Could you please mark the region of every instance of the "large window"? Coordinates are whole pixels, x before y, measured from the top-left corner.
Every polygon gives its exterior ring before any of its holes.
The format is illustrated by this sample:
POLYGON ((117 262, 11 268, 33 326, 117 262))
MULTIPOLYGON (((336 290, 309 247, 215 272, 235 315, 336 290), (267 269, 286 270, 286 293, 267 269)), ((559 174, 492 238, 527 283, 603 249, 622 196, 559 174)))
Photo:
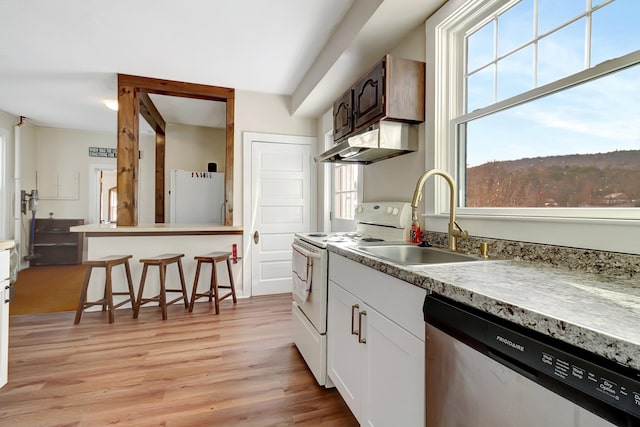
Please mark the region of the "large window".
MULTIPOLYGON (((640 2, 632 0, 450 0, 426 22, 427 72, 426 165, 450 171, 458 184, 458 220, 472 235, 486 237, 640 254, 636 241, 640 238, 638 192, 633 183, 638 181, 640 137, 640 25, 636 25, 640 2)), ((427 225, 433 231, 447 231, 449 197, 445 187, 438 179, 425 183, 427 225)))
POLYGON ((333 193, 334 195, 333 214, 336 219, 350 220, 354 220, 355 210, 356 205, 359 199, 358 194, 358 165, 354 164, 335 164, 333 169, 333 193))
POLYGON ((458 18, 459 25, 451 32, 458 40, 458 55, 452 55, 452 87, 458 101, 450 110, 448 139, 457 149, 458 179, 461 185, 459 205, 469 208, 491 208, 526 209, 526 215, 532 215, 531 208, 537 208, 535 215, 639 218, 640 196, 640 78, 640 27, 636 22, 640 12, 640 2, 633 0, 523 0, 515 1, 473 2, 458 18), (569 208, 575 211, 569 214, 559 208, 569 208))
MULTIPOLYGON (((349 232, 355 230, 355 208, 358 203, 362 202, 362 166, 356 164, 324 163, 325 185, 325 203, 328 208, 326 214, 325 221, 325 231, 338 232, 349 232)), ((325 114, 327 128, 324 137, 324 150, 328 149, 334 146, 332 122, 333 116, 331 110, 325 114)))

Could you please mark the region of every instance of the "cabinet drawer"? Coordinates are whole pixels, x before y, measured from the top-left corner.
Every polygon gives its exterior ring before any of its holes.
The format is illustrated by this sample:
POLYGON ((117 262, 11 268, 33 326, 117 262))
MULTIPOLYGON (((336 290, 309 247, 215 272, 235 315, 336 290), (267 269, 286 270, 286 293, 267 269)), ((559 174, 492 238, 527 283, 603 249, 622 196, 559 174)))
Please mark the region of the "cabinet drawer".
POLYGON ((329 279, 364 301, 368 305, 389 318, 421 340, 425 340, 425 330, 422 307, 426 294, 426 290, 350 260, 334 253, 329 252, 329 279))

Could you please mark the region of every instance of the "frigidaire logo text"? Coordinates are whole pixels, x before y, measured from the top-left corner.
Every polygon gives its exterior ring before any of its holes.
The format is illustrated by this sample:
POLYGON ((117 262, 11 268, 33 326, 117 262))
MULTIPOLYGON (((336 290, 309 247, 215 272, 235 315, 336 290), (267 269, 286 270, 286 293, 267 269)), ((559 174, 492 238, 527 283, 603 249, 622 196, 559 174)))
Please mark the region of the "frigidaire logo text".
POLYGON ((497 334, 496 339, 496 340, 510 347, 520 351, 520 352, 524 352, 525 351, 525 347, 523 345, 515 343, 512 341, 497 334))

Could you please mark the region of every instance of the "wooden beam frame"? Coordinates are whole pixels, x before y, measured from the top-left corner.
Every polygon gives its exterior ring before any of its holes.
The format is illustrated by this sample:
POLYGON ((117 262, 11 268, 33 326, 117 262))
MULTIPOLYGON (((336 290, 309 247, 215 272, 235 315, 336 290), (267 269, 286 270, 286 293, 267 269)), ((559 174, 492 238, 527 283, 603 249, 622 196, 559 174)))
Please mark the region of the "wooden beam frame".
MULTIPOLYGON (((151 93, 215 101, 226 102, 226 141, 225 174, 225 206, 224 225, 233 225, 234 124, 235 89, 229 88, 135 76, 118 73, 118 154, 117 158, 118 182, 118 226, 137 226, 137 182, 139 162, 138 152, 139 148, 138 133, 140 112, 149 121, 148 115, 155 123, 150 125, 159 128, 164 121, 148 96, 151 93)), ((156 195, 155 199, 156 209, 155 221, 159 223, 160 215, 164 221, 164 129, 160 142, 156 128, 156 195), (163 174, 159 183, 159 173, 163 174), (162 204, 161 215, 158 208, 162 204), (159 186, 163 187, 160 191, 159 186)))
POLYGON ((166 134, 166 123, 157 109, 155 105, 149 96, 147 92, 141 92, 140 97, 140 113, 147 122, 154 130, 157 133, 166 134))
POLYGON ((155 202, 155 214, 154 219, 155 223, 165 223, 164 197, 165 191, 165 152, 166 130, 166 123, 152 100, 146 92, 140 92, 140 114, 155 131, 155 194, 154 198, 155 202))

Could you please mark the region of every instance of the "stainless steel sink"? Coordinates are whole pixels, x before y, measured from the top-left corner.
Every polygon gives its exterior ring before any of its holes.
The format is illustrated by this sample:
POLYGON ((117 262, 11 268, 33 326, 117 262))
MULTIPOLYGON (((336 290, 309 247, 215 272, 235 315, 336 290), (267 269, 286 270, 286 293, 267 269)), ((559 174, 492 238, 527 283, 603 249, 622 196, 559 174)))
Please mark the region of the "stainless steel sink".
POLYGON ((359 245, 353 248, 356 250, 375 257, 388 260, 394 263, 408 265, 431 264, 454 263, 460 262, 483 261, 484 259, 477 256, 453 252, 446 250, 430 247, 423 247, 406 244, 395 244, 393 245, 359 245))

